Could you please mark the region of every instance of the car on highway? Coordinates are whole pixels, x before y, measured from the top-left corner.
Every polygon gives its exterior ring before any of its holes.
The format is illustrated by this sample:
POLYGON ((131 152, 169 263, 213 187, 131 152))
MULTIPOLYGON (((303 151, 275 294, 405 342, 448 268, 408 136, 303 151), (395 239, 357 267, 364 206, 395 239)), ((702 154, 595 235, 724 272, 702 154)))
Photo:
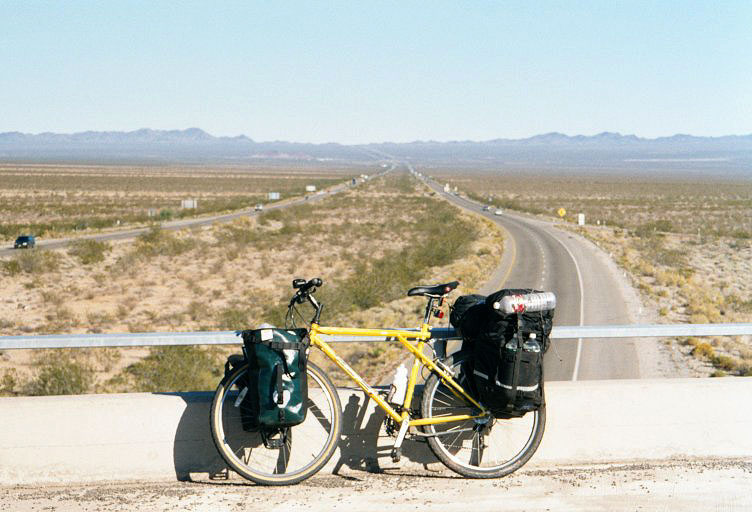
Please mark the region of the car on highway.
POLYGON ((494 215, 499 216, 500 216, 504 213, 503 212, 501 209, 497 209, 496 211, 495 209, 494 215))
POLYGON ((490 211, 490 208, 492 208, 488 205, 484 205, 486 206, 483 206, 482 210, 485 211, 490 211))
POLYGON ((256 204, 254 210, 257 211, 263 211, 263 204, 256 204))
POLYGON ((32 235, 21 235, 15 240, 14 245, 14 249, 27 248, 35 248, 35 237, 32 235))

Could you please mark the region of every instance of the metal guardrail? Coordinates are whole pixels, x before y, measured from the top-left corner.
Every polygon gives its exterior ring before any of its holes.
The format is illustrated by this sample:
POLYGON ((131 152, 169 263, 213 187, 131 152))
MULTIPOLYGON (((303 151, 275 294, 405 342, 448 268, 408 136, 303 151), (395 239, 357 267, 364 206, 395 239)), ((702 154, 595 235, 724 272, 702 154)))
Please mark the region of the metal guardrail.
MULTIPOLYGON (((0 337, 0 350, 21 349, 124 347, 195 345, 228 345, 242 343, 237 331, 206 331, 204 332, 169 332, 106 334, 36 335, 6 336, 0 337)), ((573 326, 554 326, 551 339, 583 339, 704 336, 752 335, 752 323, 726 323, 724 324, 648 324, 573 326)), ((327 342, 380 342, 391 341, 387 337, 323 336, 327 342)), ((432 332, 436 340, 459 339, 453 328, 434 328, 432 332)))

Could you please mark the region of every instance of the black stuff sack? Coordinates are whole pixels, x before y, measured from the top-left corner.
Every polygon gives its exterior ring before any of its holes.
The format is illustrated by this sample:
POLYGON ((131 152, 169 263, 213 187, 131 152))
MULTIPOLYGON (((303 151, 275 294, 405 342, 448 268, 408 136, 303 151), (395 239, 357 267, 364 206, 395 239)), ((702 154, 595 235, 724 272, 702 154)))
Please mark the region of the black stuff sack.
POLYGON ((451 307, 450 322, 457 333, 465 339, 470 340, 476 337, 480 326, 480 321, 486 316, 486 296, 482 295, 473 294, 469 295, 463 295, 457 298, 451 307))
POLYGON ((305 420, 307 411, 307 375, 306 371, 309 342, 306 329, 289 329, 266 328, 243 331, 244 353, 249 364, 248 377, 248 397, 243 398, 256 401, 255 408, 251 409, 257 417, 257 425, 272 428, 288 427, 300 424, 305 420))

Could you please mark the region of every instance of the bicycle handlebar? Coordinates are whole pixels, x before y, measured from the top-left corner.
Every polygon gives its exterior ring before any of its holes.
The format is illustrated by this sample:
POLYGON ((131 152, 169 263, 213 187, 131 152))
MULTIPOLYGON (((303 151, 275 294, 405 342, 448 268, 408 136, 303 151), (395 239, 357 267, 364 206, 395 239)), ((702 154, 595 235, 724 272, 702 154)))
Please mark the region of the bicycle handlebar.
POLYGON ((307 300, 313 305, 316 310, 316 314, 314 318, 316 324, 318 320, 321 311, 321 307, 310 294, 315 293, 317 287, 324 285, 322 279, 318 278, 314 278, 306 282, 304 279, 293 279, 292 286, 297 289, 297 290, 291 299, 288 308, 292 308, 295 303, 300 304, 307 300))

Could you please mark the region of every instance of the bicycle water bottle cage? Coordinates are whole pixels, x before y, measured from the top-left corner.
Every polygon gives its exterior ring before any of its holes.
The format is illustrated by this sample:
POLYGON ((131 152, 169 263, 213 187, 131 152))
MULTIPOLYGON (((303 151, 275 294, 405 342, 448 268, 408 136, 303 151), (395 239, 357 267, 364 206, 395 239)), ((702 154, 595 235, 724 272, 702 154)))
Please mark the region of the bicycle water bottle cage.
POLYGON ((459 286, 459 281, 454 281, 449 283, 430 286, 420 286, 412 288, 407 292, 407 296, 417 296, 421 295, 438 297, 447 294, 459 286))

